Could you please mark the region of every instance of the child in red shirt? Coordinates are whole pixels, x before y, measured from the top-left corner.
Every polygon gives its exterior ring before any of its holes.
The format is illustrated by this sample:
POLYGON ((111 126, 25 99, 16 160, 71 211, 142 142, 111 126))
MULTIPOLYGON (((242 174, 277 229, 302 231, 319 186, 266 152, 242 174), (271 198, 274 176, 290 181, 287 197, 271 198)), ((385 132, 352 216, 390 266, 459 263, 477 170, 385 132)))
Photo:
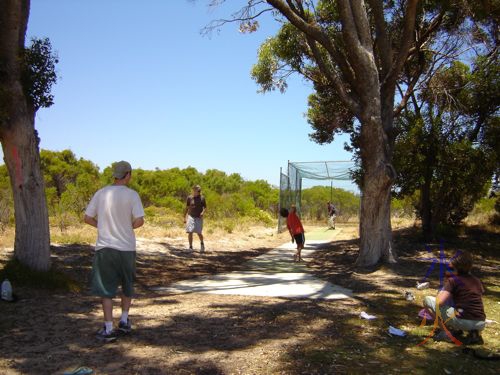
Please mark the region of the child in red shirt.
POLYGON ((296 254, 294 256, 294 261, 298 262, 302 261, 301 255, 301 251, 304 247, 305 239, 304 232, 305 232, 300 219, 296 213, 296 206, 291 204, 290 212, 284 208, 281 211, 281 215, 287 218, 287 227, 292 238, 292 243, 295 241, 297 248, 296 254))

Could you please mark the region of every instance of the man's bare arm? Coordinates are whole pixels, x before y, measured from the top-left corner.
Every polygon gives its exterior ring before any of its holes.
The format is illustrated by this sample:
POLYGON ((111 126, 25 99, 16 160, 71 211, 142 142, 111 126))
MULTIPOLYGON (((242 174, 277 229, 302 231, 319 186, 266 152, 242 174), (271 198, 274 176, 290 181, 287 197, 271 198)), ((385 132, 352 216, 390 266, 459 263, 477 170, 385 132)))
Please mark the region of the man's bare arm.
POLYGON ((97 220, 93 217, 91 217, 87 215, 84 216, 84 221, 85 223, 97 228, 97 220))
POLYGON ((144 217, 140 217, 135 219, 134 220, 132 224, 133 228, 134 229, 141 227, 144 223, 144 217))

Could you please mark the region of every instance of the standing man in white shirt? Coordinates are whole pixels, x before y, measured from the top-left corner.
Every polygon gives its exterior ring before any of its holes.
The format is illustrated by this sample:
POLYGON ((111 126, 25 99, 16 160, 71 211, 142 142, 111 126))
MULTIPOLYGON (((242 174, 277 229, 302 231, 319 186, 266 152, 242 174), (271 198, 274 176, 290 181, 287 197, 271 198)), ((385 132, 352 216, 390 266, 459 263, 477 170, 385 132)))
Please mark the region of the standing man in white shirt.
POLYGON ((84 219, 85 223, 97 228, 97 239, 91 277, 91 289, 93 294, 101 297, 104 316, 104 327, 97 332, 97 339, 106 342, 116 341, 118 331, 113 330, 113 298, 117 295, 118 286, 121 286, 121 305, 122 313, 117 330, 126 333, 131 332, 131 325, 128 315, 132 300, 136 268, 136 241, 134 229, 141 227, 144 223, 144 210, 138 193, 127 186, 131 179, 132 169, 130 164, 124 160, 113 164, 113 171, 114 183, 97 191, 92 198, 86 210, 84 219))

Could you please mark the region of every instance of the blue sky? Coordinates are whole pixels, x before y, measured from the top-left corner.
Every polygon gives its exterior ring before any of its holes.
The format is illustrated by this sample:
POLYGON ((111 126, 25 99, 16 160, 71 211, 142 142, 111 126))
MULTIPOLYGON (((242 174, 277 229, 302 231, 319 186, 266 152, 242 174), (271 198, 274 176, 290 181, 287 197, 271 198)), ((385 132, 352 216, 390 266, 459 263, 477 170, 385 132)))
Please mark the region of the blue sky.
MULTIPOLYGON (((191 166, 204 173, 207 169, 216 169, 229 173, 238 173, 246 180, 263 179, 278 186, 280 167, 286 168, 287 161, 351 160, 351 155, 343 150, 343 143, 349 139, 345 136, 328 145, 318 145, 308 139, 311 129, 304 116, 307 109, 307 96, 311 93, 310 85, 298 76, 292 80, 286 93, 257 93, 258 87, 250 76, 250 69, 256 61, 258 48, 266 38, 275 34, 278 25, 268 18, 260 19, 261 28, 254 34, 239 34, 238 24, 229 24, 210 37, 202 36, 199 31, 213 19, 227 18, 243 4, 244 0, 232 0, 214 10, 207 8, 208 0, 135 0, 32 0, 27 40, 33 36, 49 38, 60 59, 57 69, 60 79, 54 88, 55 104, 38 112, 36 122, 42 148, 53 150, 71 149, 77 156, 93 161, 102 169, 118 160, 129 160, 134 168, 153 169, 185 168, 191 166)), ((322 183, 305 181, 304 186, 322 183)), ((334 186, 353 187, 340 182, 334 186)))

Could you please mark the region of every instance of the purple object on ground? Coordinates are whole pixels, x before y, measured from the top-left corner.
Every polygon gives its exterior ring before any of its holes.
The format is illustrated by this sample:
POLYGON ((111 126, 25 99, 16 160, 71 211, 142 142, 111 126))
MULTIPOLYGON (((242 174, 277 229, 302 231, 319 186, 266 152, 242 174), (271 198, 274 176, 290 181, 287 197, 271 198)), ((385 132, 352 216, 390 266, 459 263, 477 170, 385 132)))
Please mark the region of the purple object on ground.
POLYGON ((419 311, 418 315, 420 318, 424 318, 428 320, 434 320, 434 316, 429 313, 425 308, 424 308, 419 311))

